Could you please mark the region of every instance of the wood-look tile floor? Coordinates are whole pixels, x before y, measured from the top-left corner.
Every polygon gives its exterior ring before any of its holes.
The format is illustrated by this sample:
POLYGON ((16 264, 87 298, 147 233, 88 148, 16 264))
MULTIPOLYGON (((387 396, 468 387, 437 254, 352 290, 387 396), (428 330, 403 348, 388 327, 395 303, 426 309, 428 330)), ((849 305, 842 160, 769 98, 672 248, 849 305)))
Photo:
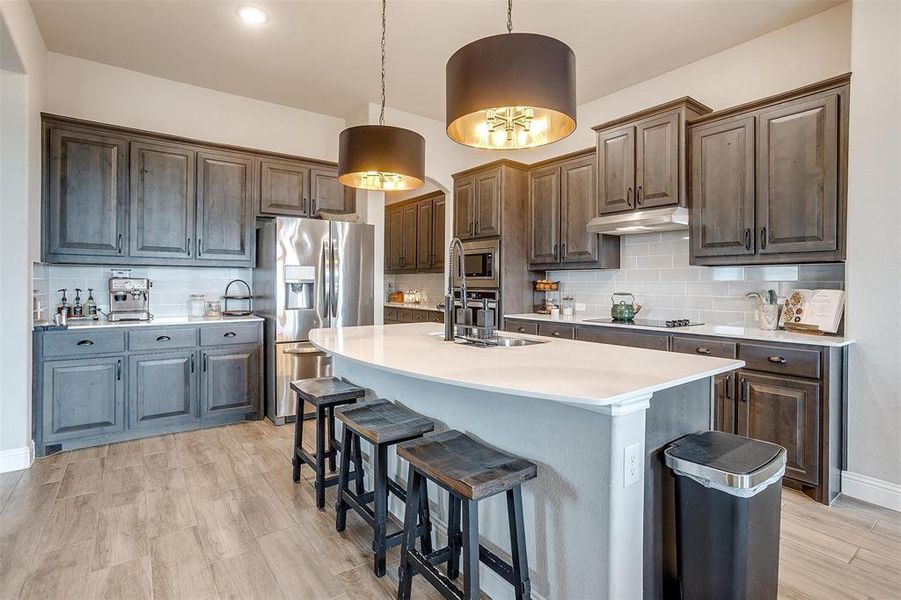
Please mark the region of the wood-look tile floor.
MULTIPOLYGON (((317 511, 310 482, 292 483, 290 461, 294 426, 276 427, 266 420, 67 452, 36 461, 31 470, 0 474, 0 599, 31 598, 187 599, 288 598, 352 600, 395 597, 398 548, 391 549, 387 577, 376 579, 371 570, 370 531, 351 510, 346 532, 335 533, 332 511, 317 511)), ((844 498, 828 509, 786 489, 783 505, 779 592, 781 598, 901 599, 901 514, 844 498)), ((416 578, 414 598, 439 598, 435 592, 416 578)), ((313 472, 305 467, 303 475, 308 480, 313 472)), ((333 487, 328 502, 334 503, 333 487)))

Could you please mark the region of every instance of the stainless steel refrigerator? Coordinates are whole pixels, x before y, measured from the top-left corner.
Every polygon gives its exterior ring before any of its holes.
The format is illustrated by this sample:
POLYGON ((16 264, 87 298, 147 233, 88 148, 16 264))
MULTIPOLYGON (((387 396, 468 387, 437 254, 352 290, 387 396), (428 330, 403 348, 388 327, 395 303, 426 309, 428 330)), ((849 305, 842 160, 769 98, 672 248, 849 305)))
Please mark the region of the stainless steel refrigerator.
POLYGON ((295 416, 295 396, 290 389, 291 380, 330 375, 330 359, 309 343, 309 332, 316 328, 373 324, 374 227, 370 225, 296 218, 281 217, 259 225, 257 231, 257 265, 253 272, 254 309, 257 314, 265 318, 266 388, 266 415, 277 424, 283 424, 287 417, 295 416))

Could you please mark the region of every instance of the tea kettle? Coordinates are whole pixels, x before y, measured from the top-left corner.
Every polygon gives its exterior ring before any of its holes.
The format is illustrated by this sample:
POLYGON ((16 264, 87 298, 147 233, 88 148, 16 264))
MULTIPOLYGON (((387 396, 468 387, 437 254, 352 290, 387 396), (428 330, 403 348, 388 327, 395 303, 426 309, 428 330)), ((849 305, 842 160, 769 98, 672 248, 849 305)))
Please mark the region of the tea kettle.
POLYGON ((618 293, 613 294, 611 298, 612 300, 611 316, 614 321, 632 321, 634 317, 641 309, 641 305, 634 304, 634 295, 630 293, 618 293), (628 297, 630 300, 628 304, 624 299, 617 302, 617 297, 628 297))

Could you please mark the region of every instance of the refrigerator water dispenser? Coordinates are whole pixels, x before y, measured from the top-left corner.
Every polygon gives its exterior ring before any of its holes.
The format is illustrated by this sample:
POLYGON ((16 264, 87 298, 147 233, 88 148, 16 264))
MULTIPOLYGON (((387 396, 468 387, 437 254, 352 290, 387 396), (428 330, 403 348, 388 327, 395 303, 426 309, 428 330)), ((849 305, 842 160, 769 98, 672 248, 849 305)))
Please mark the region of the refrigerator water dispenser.
POLYGON ((284 265, 285 295, 285 310, 314 309, 315 289, 315 267, 310 266, 284 265))

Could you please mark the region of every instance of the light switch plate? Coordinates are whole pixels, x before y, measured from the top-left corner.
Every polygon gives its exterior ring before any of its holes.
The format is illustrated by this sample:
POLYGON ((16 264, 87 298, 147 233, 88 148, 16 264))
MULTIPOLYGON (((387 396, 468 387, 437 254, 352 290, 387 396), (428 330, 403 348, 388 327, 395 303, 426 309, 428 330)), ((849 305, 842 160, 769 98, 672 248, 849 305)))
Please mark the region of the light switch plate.
POLYGON ((641 446, 638 442, 626 447, 624 451, 624 478, 623 487, 625 488, 640 481, 641 467, 641 446))

